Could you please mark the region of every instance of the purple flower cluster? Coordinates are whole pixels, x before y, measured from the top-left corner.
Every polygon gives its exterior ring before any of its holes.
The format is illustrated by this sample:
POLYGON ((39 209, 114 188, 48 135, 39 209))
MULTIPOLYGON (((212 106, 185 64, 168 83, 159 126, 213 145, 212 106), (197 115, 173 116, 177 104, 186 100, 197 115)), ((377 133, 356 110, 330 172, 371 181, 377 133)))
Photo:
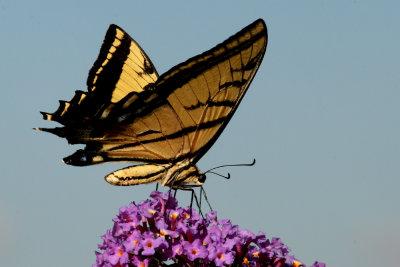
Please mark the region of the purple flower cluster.
MULTIPOLYGON (((96 252, 97 260, 93 267, 123 267, 136 266, 140 267, 155 266, 238 266, 298 267, 305 265, 288 254, 289 250, 278 238, 267 239, 264 233, 260 232, 256 235, 246 230, 239 230, 238 225, 232 225, 230 220, 217 220, 217 212, 209 212, 204 219, 189 207, 185 208, 178 207, 177 200, 170 195, 155 191, 150 196, 154 199, 141 202, 137 205, 132 202, 128 207, 124 206, 120 208, 120 214, 113 220, 115 226, 102 237, 104 243, 98 247, 104 252, 96 252)), ((312 267, 325 267, 325 264, 316 262, 312 267)))

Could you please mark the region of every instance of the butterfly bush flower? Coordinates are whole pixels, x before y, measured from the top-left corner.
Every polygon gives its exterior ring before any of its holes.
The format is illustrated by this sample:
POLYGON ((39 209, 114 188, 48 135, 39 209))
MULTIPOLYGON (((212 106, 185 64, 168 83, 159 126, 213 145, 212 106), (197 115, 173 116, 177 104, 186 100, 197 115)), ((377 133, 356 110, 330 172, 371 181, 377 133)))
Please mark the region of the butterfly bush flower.
MULTIPOLYGON (((237 225, 232 225, 231 220, 217 220, 217 213, 213 211, 207 214, 204 219, 193 209, 179 207, 177 200, 167 193, 155 191, 150 194, 152 199, 143 201, 138 204, 132 203, 128 206, 121 207, 118 216, 113 219, 114 223, 113 229, 108 231, 102 237, 103 243, 97 247, 102 251, 96 251, 96 263, 92 267, 125 267, 136 266, 141 267, 164 266, 188 266, 192 267, 213 266, 226 266, 255 267, 259 266, 274 267, 300 267, 305 265, 293 256, 289 255, 290 249, 278 238, 269 239, 261 232, 255 234, 247 230, 240 230, 237 225)), ((326 267, 323 263, 315 262, 311 267, 326 267)))

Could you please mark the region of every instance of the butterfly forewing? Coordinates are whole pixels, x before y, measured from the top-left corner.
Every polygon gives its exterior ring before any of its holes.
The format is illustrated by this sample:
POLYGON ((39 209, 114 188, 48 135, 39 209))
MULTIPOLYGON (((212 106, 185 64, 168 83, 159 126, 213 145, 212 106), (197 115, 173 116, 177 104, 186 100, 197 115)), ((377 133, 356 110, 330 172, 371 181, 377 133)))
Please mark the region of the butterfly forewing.
POLYGON ((111 25, 107 33, 98 58, 89 72, 87 83, 89 93, 90 92, 101 94, 106 94, 109 102, 114 103, 118 102, 131 92, 141 93, 149 84, 154 84, 158 77, 156 70, 148 57, 138 44, 124 31, 116 25, 111 25))
POLYGON ((267 38, 265 24, 259 20, 216 47, 177 66, 161 76, 155 86, 154 92, 143 101, 150 107, 149 112, 136 112, 138 103, 134 102, 126 109, 130 116, 135 116, 132 122, 124 126, 125 130, 115 132, 115 137, 108 136, 103 140, 109 143, 111 139, 115 139, 115 145, 105 146, 97 152, 107 156, 103 160, 121 160, 159 163, 176 161, 186 157, 192 157, 197 160, 203 155, 217 138, 233 114, 239 104, 262 60, 266 47, 267 38), (132 135, 122 143, 118 136, 127 136, 126 132, 132 135))
MULTIPOLYGON (((168 98, 169 101, 179 115, 184 125, 183 131, 189 135, 191 152, 192 156, 198 153, 200 157, 206 150, 213 143, 230 119, 243 96, 260 64, 265 51, 266 37, 262 35, 257 35, 258 31, 253 35, 246 33, 247 39, 241 35, 227 43, 214 52, 209 61, 217 63, 209 65, 208 69, 201 71, 196 77, 191 78, 189 82, 173 92, 168 98), (189 100, 188 95, 192 97, 189 100)), ((194 69, 191 73, 197 73, 194 69)), ((201 63, 198 68, 202 68, 201 63)))
MULTIPOLYGON (((116 25, 110 25, 107 32, 98 57, 89 73, 87 82, 88 92, 76 91, 75 96, 69 101, 60 101, 60 106, 54 114, 43 113, 44 119, 57 121, 68 127, 68 125, 77 129, 81 126, 83 131, 88 130, 88 126, 99 125, 102 127, 110 111, 115 108, 116 104, 126 97, 130 94, 139 93, 150 88, 158 80, 158 75, 153 65, 147 55, 133 39, 125 32, 116 25)), ((86 143, 88 140, 80 140, 77 135, 72 143, 86 143)), ((72 134, 68 131, 67 136, 72 134)))

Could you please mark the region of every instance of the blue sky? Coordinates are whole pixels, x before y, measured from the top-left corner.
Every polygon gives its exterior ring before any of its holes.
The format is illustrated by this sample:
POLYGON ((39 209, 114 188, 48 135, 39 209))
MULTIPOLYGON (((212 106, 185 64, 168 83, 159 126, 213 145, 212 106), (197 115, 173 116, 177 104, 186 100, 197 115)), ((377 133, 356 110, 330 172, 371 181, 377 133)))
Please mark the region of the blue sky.
MULTIPOLYGON (((307 264, 319 259, 331 266, 396 266, 400 250, 400 144, 399 15, 400 5, 398 1, 238 1, 163 1, 148 3, 136 1, 0 1, 0 63, 2 102, 0 106, 2 123, 0 164, 1 168, 0 205, 0 257, 4 266, 90 266, 95 260, 94 251, 120 206, 147 198, 155 185, 123 188, 110 186, 102 179, 105 175, 125 165, 116 163, 80 168, 65 165, 59 160, 77 149, 61 139, 45 133, 33 132, 32 127, 56 125, 41 120, 40 111, 54 112, 60 99, 69 100, 76 89, 85 90, 87 73, 96 58, 108 25, 114 23, 126 30, 145 50, 160 73, 185 60, 214 46, 258 18, 263 18, 268 25, 269 41, 264 60, 249 90, 233 118, 220 138, 198 164, 203 171, 221 164, 243 163, 258 159, 254 167, 228 169, 232 176, 229 181, 209 175, 205 188, 209 198, 221 218, 229 218, 241 228, 264 232, 270 237, 281 237, 296 256, 307 264)), ((178 195, 181 205, 189 204, 189 196, 183 192, 178 195)))

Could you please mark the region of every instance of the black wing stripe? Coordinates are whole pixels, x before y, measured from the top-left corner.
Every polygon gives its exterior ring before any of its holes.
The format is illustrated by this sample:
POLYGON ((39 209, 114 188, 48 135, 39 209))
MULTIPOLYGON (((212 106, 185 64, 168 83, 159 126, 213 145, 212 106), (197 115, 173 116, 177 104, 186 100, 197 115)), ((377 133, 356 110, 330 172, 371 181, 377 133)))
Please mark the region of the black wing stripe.
POLYGON ((116 26, 112 25, 107 33, 102 46, 99 56, 95 62, 89 73, 87 82, 88 90, 91 91, 95 88, 95 90, 99 90, 107 92, 110 92, 109 88, 114 88, 120 76, 124 63, 129 55, 130 49, 129 50, 130 41, 125 37, 122 39, 120 44, 110 58, 108 58, 109 52, 113 45, 116 38, 117 30, 116 26))
POLYGON ((198 126, 197 125, 189 127, 184 128, 181 130, 171 134, 165 136, 161 138, 159 138, 144 140, 140 142, 135 142, 119 146, 114 147, 109 150, 110 151, 118 150, 131 147, 136 147, 147 143, 164 142, 166 138, 168 140, 182 137, 182 135, 186 135, 193 132, 198 131, 209 129, 217 126, 225 121, 225 117, 222 117, 212 121, 205 122, 198 126))
MULTIPOLYGON (((235 101, 225 100, 223 101, 215 101, 207 103, 208 107, 233 107, 235 105, 235 101)), ((188 110, 194 110, 199 108, 202 107, 203 104, 199 102, 195 105, 188 107, 184 107, 188 110)))
POLYGON ((159 172, 151 173, 150 173, 146 175, 131 177, 120 177, 119 179, 123 181, 136 180, 146 180, 156 175, 158 175, 164 173, 164 171, 157 171, 159 172))
MULTIPOLYGON (((192 79, 200 75, 212 66, 216 66, 221 62, 228 59, 234 55, 239 54, 243 50, 250 47, 258 40, 265 38, 265 32, 261 31, 239 45, 233 49, 229 50, 225 48, 225 43, 232 42, 231 38, 212 49, 198 56, 192 58, 174 67, 160 77, 159 78, 155 85, 159 94, 155 98, 154 95, 142 94, 140 98, 132 103, 128 109, 132 111, 129 117, 124 122, 128 123, 132 122, 134 118, 144 116, 165 103, 164 101, 177 88, 179 88, 186 84, 192 79), (225 50, 219 55, 213 55, 215 50, 216 51, 221 49, 225 50), (142 106, 144 107, 141 109, 134 108, 138 106, 142 106), (144 101, 148 105, 141 105, 144 101), (146 99, 152 99, 149 101, 146 99)), ((262 58, 265 49, 261 49, 254 62, 249 62, 246 66, 245 69, 249 68, 250 70, 253 64, 258 64, 262 58)), ((235 36, 242 34, 242 31, 232 37, 237 37, 235 36)))

